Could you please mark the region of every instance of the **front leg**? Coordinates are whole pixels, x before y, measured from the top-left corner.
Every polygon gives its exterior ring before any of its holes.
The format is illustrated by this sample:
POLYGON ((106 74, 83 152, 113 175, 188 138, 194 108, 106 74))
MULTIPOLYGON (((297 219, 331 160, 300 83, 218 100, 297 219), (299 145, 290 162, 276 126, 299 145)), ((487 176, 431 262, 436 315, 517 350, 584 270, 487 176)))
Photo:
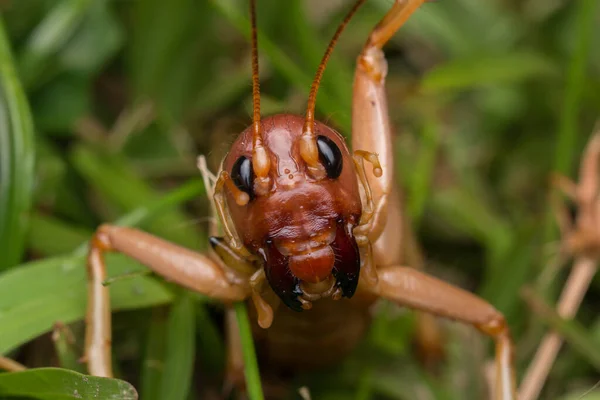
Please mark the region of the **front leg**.
POLYGON ((85 357, 90 375, 112 377, 111 354, 111 314, 109 300, 109 289, 101 283, 106 279, 104 252, 115 251, 125 254, 147 266, 155 272, 167 279, 197 292, 219 300, 231 302, 244 300, 249 296, 250 290, 242 277, 235 278, 235 271, 226 271, 213 259, 155 237, 147 233, 134 229, 103 224, 97 231, 92 240, 88 257, 88 307, 86 317, 86 334, 85 357))
POLYGON ((488 303, 475 295, 411 268, 405 267, 391 266, 378 269, 378 284, 369 288, 375 294, 404 306, 431 313, 435 315, 452 319, 472 325, 485 334, 493 338, 496 343, 496 375, 495 400, 516 400, 516 393, 515 374, 513 368, 513 344, 503 315, 488 303))
POLYGON ((394 168, 392 134, 389 118, 385 89, 385 80, 387 73, 387 64, 382 48, 393 35, 425 0, 397 0, 391 9, 373 31, 358 58, 354 82, 352 134, 352 146, 354 150, 365 150, 377 154, 382 167, 382 177, 375 177, 372 171, 367 171, 367 177, 372 190, 374 203, 379 205, 378 211, 374 216, 374 231, 382 232, 373 244, 374 255, 377 265, 390 265, 402 263, 403 249, 398 243, 403 243, 403 217, 401 211, 401 197, 394 181, 394 168))
MULTIPOLYGON (((358 58, 354 82, 352 146, 354 150, 365 150, 377 154, 381 165, 381 170, 366 170, 367 179, 371 188, 373 201, 377 206, 370 228, 369 237, 373 239, 373 257, 377 266, 404 264, 417 268, 423 268, 423 258, 408 219, 403 215, 401 195, 394 178, 394 167, 392 133, 388 112, 385 88, 385 80, 387 73, 387 63, 382 49, 385 44, 424 0, 397 0, 390 10, 373 31, 358 58)), ((443 352, 441 334, 435 321, 430 315, 418 313, 418 339, 420 349, 427 362, 438 360, 443 352)))

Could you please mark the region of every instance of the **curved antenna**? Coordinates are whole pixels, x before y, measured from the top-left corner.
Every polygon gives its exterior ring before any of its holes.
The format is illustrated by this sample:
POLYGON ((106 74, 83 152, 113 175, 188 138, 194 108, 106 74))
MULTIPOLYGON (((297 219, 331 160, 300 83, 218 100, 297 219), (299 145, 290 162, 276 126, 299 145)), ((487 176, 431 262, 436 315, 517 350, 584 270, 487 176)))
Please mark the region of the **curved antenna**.
POLYGON ((360 7, 364 4, 366 0, 357 0, 356 2, 343 21, 339 26, 330 42, 318 68, 310 90, 305 119, 300 145, 300 152, 301 156, 307 165, 309 170, 314 177, 318 179, 324 177, 325 173, 323 166, 319 162, 318 150, 314 130, 314 113, 318 89, 328 61, 335 46, 341 34, 351 19, 360 7))
POLYGON ((259 65, 258 60, 257 27, 256 18, 256 0, 250 0, 251 34, 252 60, 253 107, 253 155, 252 159, 253 169, 256 175, 255 188, 255 192, 260 195, 267 194, 269 187, 269 179, 268 175, 270 168, 270 159, 263 145, 261 125, 260 100, 259 65))

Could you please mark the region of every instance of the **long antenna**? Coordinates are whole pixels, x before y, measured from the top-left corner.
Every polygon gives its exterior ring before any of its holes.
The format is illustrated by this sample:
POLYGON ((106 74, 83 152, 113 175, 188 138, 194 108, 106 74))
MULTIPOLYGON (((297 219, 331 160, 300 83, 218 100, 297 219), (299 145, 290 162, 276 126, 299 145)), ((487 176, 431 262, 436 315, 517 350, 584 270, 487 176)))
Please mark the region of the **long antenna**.
POLYGON ((270 187, 268 174, 270 169, 270 159, 263 145, 261 126, 260 99, 259 65, 258 60, 257 26, 256 17, 256 0, 250 0, 251 32, 252 62, 253 101, 253 154, 252 161, 253 167, 256 177, 255 186, 254 188, 256 193, 262 195, 267 193, 270 187))
POLYGON ((314 113, 318 89, 328 61, 335 46, 341 34, 351 19, 358 10, 367 0, 357 0, 356 2, 343 21, 339 26, 330 42, 318 68, 310 90, 303 130, 302 140, 300 146, 301 155, 304 160, 313 171, 318 170, 320 165, 318 161, 318 152, 316 142, 316 137, 314 133, 314 113))
POLYGON ((259 71, 258 54, 257 33, 256 10, 256 0, 251 0, 250 3, 251 29, 251 43, 252 63, 253 105, 253 120, 254 134, 253 139, 255 144, 257 140, 260 140, 260 122, 261 118, 260 111, 260 88, 259 71))

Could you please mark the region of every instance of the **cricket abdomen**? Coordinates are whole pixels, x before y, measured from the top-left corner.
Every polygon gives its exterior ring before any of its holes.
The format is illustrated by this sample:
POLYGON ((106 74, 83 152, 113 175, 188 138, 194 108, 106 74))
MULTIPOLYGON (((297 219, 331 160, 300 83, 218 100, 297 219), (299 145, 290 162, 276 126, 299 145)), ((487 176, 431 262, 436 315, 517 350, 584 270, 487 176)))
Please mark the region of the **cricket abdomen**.
POLYGON ((358 297, 351 299, 334 300, 327 298, 315 302, 312 309, 301 313, 293 311, 287 307, 281 306, 277 309, 272 326, 266 330, 256 326, 254 332, 260 359, 266 367, 275 365, 279 368, 290 371, 312 369, 334 364, 340 361, 354 349, 365 334, 371 321, 369 310, 372 302, 358 297))

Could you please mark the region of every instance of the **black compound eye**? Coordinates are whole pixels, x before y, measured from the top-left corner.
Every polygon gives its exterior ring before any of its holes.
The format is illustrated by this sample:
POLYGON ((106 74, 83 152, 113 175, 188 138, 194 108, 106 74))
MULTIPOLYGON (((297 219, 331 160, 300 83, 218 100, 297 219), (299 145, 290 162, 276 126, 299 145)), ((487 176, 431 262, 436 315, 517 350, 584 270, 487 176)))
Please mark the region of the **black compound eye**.
POLYGON ((251 200, 254 198, 253 184, 255 177, 251 160, 244 156, 240 156, 236 161, 233 166, 231 173, 231 177, 235 185, 242 191, 248 194, 251 200))
POLYGON ((325 169, 328 177, 332 179, 338 178, 342 172, 343 162, 342 154, 339 148, 332 140, 325 136, 321 135, 317 137, 317 143, 319 154, 319 158, 325 169))

